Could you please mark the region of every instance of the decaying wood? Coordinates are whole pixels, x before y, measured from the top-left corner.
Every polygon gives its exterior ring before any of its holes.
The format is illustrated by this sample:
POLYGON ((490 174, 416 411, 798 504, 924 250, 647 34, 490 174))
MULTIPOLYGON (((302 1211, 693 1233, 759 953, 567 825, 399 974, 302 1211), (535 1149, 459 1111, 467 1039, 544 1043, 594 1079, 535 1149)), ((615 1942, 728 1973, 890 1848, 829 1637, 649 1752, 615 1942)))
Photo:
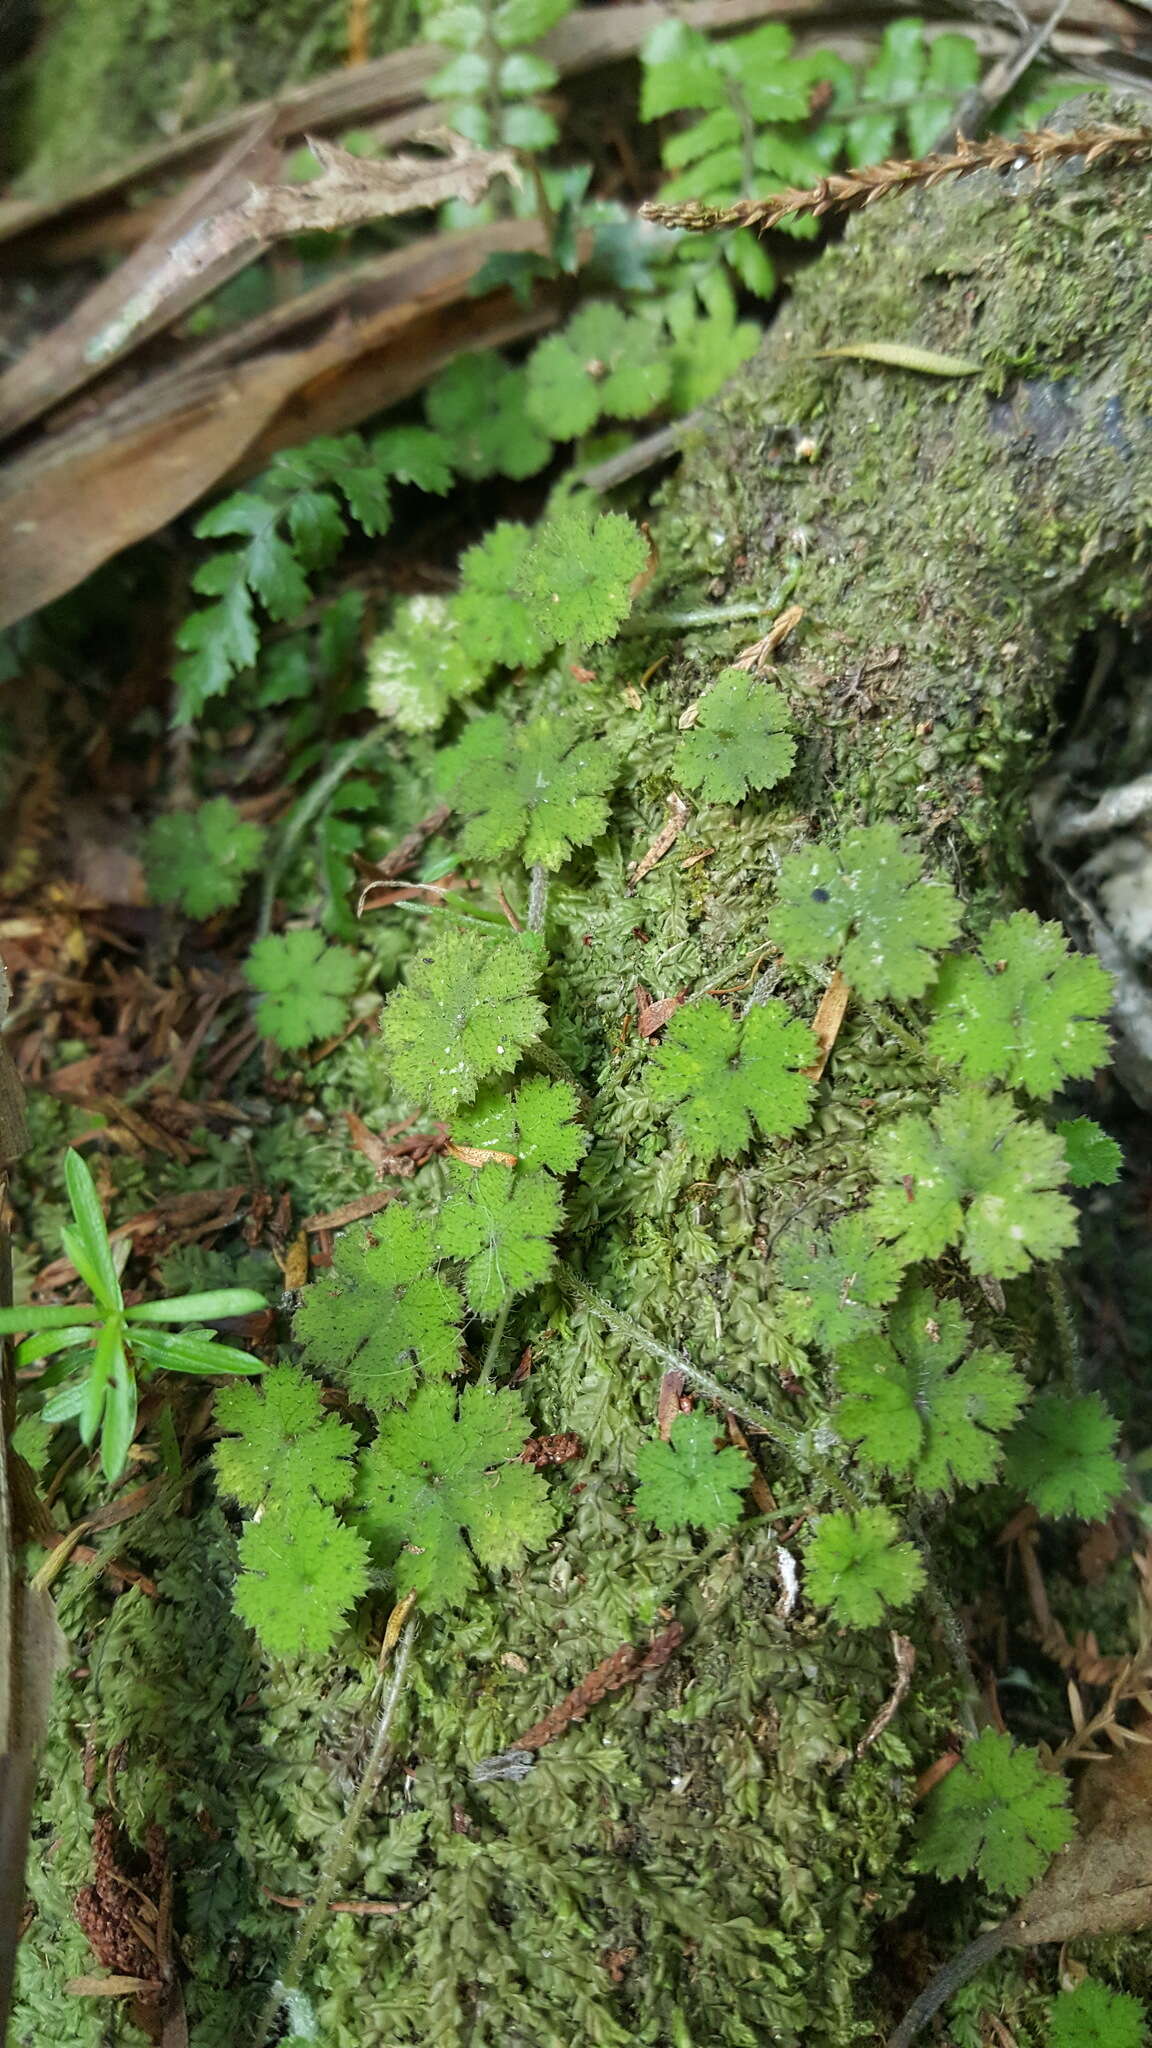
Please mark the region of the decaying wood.
POLYGON ((468 287, 491 253, 510 250, 543 251, 545 234, 537 221, 510 221, 423 240, 362 269, 343 283, 339 309, 328 291, 295 304, 276 321, 275 341, 249 363, 237 359, 244 337, 236 335, 63 429, 0 471, 0 517, 6 532, 0 565, 0 628, 51 602, 125 547, 157 530, 228 476, 258 469, 278 450, 323 433, 338 433, 412 394, 461 350, 501 345, 551 325, 563 309, 560 293, 543 289, 525 309, 506 291, 473 300, 468 287))

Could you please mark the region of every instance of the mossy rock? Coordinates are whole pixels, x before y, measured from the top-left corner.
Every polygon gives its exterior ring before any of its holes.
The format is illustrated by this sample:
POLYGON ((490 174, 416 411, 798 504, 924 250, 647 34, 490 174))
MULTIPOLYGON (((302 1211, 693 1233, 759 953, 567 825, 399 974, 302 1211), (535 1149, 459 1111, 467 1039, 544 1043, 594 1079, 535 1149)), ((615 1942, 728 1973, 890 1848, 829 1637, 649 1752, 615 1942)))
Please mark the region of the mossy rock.
MULTIPOLYGON (((161 142, 247 101, 264 99, 349 61, 349 0, 343 0, 184 0, 49 0, 38 39, 24 67, 24 81, 14 116, 20 191, 39 196, 80 181, 130 151, 161 142)), ((372 56, 378 56, 417 38, 416 10, 404 0, 378 0, 368 9, 372 56)))
MULTIPOLYGON (((761 355, 726 393, 657 522, 666 603, 704 604, 716 579, 763 596, 766 626, 785 575, 805 615, 780 667, 804 742, 791 782, 738 808, 701 811, 635 894, 626 875, 664 820, 681 711, 756 627, 697 632, 652 679, 639 713, 623 700, 669 643, 622 638, 597 659, 595 685, 558 673, 538 688, 539 706, 592 701, 636 765, 608 835, 553 883, 547 919, 552 1044, 594 1096, 594 1143, 569 1199, 569 1256, 623 1315, 767 1410, 800 1453, 768 1440, 761 1460, 778 1502, 821 1508, 830 1411, 827 1364, 781 1333, 771 1248, 798 1213, 834 1218, 869 1188, 868 1137, 897 1111, 929 1105, 940 1084, 913 1011, 853 1005, 806 1131, 700 1176, 675 1148, 643 1082, 648 1049, 624 1028, 640 981, 651 991, 752 988, 770 951, 773 866, 808 833, 864 818, 898 820, 980 915, 1018 895, 1027 866, 1027 794, 1050 742, 1077 641, 1105 619, 1139 615, 1152 478, 1147 355, 1152 184, 1146 171, 1097 171, 973 180, 875 209, 805 275, 761 355), (977 376, 938 380, 818 353, 859 340, 900 341, 979 359, 977 376)), ((531 1567, 422 1629, 387 1779, 340 1888, 400 1905, 393 1917, 331 1916, 291 2017, 298 2034, 334 2048, 638 2048, 840 2048, 879 2037, 901 1997, 876 1971, 910 1898, 915 1777, 949 1744, 964 1702, 940 1612, 921 1604, 898 1618, 919 1651, 912 1689, 888 1727, 863 1742, 894 1681, 888 1630, 843 1631, 790 1593, 777 1535, 762 1525, 712 1544, 652 1533, 632 1512, 635 1450, 652 1431, 661 1367, 557 1288, 514 1308, 504 1350, 535 1349, 527 1393, 537 1427, 578 1431, 586 1455, 555 1480, 566 1510, 562 1532, 531 1567), (505 1746, 624 1640, 642 1644, 677 1615, 686 1644, 659 1674, 602 1702, 518 1780, 475 1781, 474 1764, 505 1746)), ((60 1934, 88 1868, 81 1740, 118 1753, 116 1798, 134 1834, 158 1817, 172 1838, 194 2048, 243 2040, 285 1954, 291 1924, 261 1889, 295 1897, 316 1885, 317 1844, 337 1832, 371 1713, 372 1644, 352 1635, 326 1664, 257 1672, 222 1596, 235 1541, 205 1485, 190 1519, 177 1498, 110 1538, 155 1578, 159 1598, 77 1580, 64 1601, 78 1654, 61 1688, 41 1824, 57 1848, 32 1871, 39 1914, 25 1939, 20 2044, 118 2039, 105 2015, 59 1990, 60 1934)), ((1048 1309, 1032 1282, 1014 1282, 1000 1311, 953 1260, 932 1281, 1040 1377, 1048 1309)), ((927 1528, 950 1593, 977 1593, 1002 1501, 952 1505, 927 1528)), ((822 977, 781 970, 776 992, 810 1016, 822 977)), ((937 1904, 932 1939, 961 1946, 975 1906, 959 1902, 953 1926, 937 1904)), ((411 1199, 436 1199, 432 1168, 411 1199)))

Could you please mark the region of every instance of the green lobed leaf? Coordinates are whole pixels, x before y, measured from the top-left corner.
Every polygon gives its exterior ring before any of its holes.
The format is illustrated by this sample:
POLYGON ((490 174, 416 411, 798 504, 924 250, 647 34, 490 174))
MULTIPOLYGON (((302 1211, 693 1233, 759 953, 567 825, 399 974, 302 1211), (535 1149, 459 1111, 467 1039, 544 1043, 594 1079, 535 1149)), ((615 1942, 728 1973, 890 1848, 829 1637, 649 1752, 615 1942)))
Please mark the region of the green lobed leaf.
POLYGON ((1123 1164, 1123 1154, 1119 1145, 1091 1119, 1083 1117, 1058 1123, 1056 1133, 1064 1148, 1070 1185, 1080 1188, 1113 1184, 1118 1180, 1123 1164))
POLYGON ((695 725, 681 738, 677 759, 678 778, 708 803, 739 803, 751 789, 768 789, 789 775, 796 755, 788 704, 781 692, 737 666, 723 669, 700 703, 695 725))
POLYGON ((429 425, 451 447, 453 464, 462 476, 479 479, 498 473, 520 480, 538 472, 550 458, 551 440, 530 417, 526 405, 526 381, 522 372, 511 368, 495 353, 460 355, 428 386, 424 401, 429 425))
POLYGON ((589 1133, 576 1121, 580 1107, 575 1089, 568 1083, 537 1077, 522 1083, 513 1094, 496 1086, 483 1089, 472 1106, 455 1120, 452 1133, 457 1143, 478 1149, 515 1154, 520 1171, 548 1170, 563 1175, 577 1167, 591 1142, 589 1133))
POLYGON ((466 551, 460 562, 460 590, 455 602, 455 618, 461 646, 469 658, 479 665, 485 676, 496 663, 512 668, 536 666, 552 644, 550 622, 540 619, 522 590, 522 576, 531 543, 530 530, 521 525, 502 521, 489 530, 483 541, 466 551))
POLYGON ((909 850, 894 826, 876 825, 847 832, 838 849, 821 845, 787 857, 782 864, 771 933, 789 959, 812 965, 837 958, 843 977, 869 1001, 893 996, 903 1000, 923 994, 934 976, 936 953, 951 942, 960 924, 960 907, 948 885, 923 875, 920 855, 909 850))
POLYGON ((216 1427, 226 1433, 214 1448, 213 1456, 219 1487, 246 1507, 255 1508, 270 1498, 275 1504, 313 1497, 336 1503, 352 1492, 357 1445, 353 1431, 336 1416, 324 1413, 320 1387, 290 1364, 268 1367, 259 1386, 246 1382, 219 1390, 215 1402, 216 1427))
POLYGON ((635 522, 620 513, 600 513, 591 504, 570 502, 544 521, 531 535, 516 584, 547 644, 589 646, 610 638, 631 609, 631 587, 648 562, 648 546, 635 522))
POLYGON ((1086 1976, 1072 1990, 1061 1990, 1050 2006, 1046 2048, 1146 2048, 1146 2009, 1137 1998, 1127 1993, 1113 1990, 1097 1978, 1086 1976))
POLYGON ((608 820, 608 800, 617 776, 616 752, 579 723, 548 715, 517 726, 495 711, 470 722, 457 745, 438 754, 435 771, 437 789, 466 821, 460 837, 460 851, 468 858, 491 859, 517 851, 527 864, 557 869, 574 849, 600 836, 608 820))
POLYGON ((679 1130, 696 1159, 734 1158, 752 1142, 754 1125, 766 1137, 788 1135, 808 1121, 814 1084, 802 1070, 816 1058, 816 1041, 806 1024, 792 1018, 784 1003, 774 999, 753 1007, 741 1021, 714 998, 704 997, 675 1012, 648 1066, 649 1088, 654 1100, 671 1106, 679 1130))
POLYGON ((260 863, 267 835, 259 824, 245 820, 230 799, 222 796, 199 805, 194 811, 174 811, 154 819, 144 841, 144 864, 151 896, 159 903, 178 904, 192 919, 205 919, 239 902, 247 879, 260 863))
POLYGON ((472 693, 485 679, 489 665, 463 646, 455 604, 441 595, 419 595, 398 603, 390 628, 376 637, 368 647, 366 692, 369 704, 380 717, 391 718, 403 732, 413 733, 437 729, 454 702, 472 693))
POLYGON ((591 301, 581 308, 562 332, 548 337, 536 347, 527 364, 527 407, 532 417, 555 439, 575 438, 588 432, 600 417, 639 419, 654 411, 669 392, 672 372, 668 352, 653 349, 651 325, 608 301, 591 301))
POLYGON ((444 925, 408 960, 406 985, 391 994, 382 1011, 381 1032, 390 1071, 397 1089, 441 1115, 449 1115, 474 1100, 484 1082, 514 1069, 523 1051, 542 1031, 546 1016, 536 994, 541 962, 537 944, 527 936, 483 932, 471 926, 444 925))
POLYGON ((801 1343, 815 1341, 827 1353, 879 1327, 884 1306, 897 1296, 908 1261, 901 1250, 877 1241, 875 1230, 864 1213, 858 1212, 838 1219, 825 1233, 799 1226, 781 1242, 775 1261, 775 1275, 783 1290, 778 1306, 791 1334, 801 1343))
POLYGON ((838 1350, 837 1377, 843 1397, 835 1413, 836 1428, 845 1439, 856 1443, 866 1464, 878 1471, 909 1476, 918 1492, 932 1495, 992 1480, 1002 1460, 1001 1434, 1015 1422, 1031 1393, 1028 1384, 1006 1355, 990 1349, 968 1350, 969 1326, 954 1300, 937 1301, 927 1288, 909 1285, 890 1314, 886 1335, 872 1333, 838 1350))
POLYGON ((899 1119, 873 1141, 872 1158, 879 1185, 867 1214, 880 1237, 900 1245, 910 1260, 937 1257, 951 1244, 958 1244, 973 1271, 1010 1279, 1026 1271, 1034 1259, 1051 1259, 1076 1241, 1076 1209, 1058 1189, 1068 1173, 1059 1137, 1038 1124, 1023 1121, 1009 1100, 966 1089, 942 1098, 931 1118, 909 1115, 899 1119))
POLYGON ((437 1239, 439 1252, 465 1263, 465 1290, 470 1307, 479 1315, 494 1316, 505 1304, 545 1279, 555 1260, 554 1239, 564 1217, 560 1186, 548 1172, 513 1172, 497 1163, 478 1169, 462 1168, 439 1213, 437 1239))
POLYGON ((886 1508, 872 1507, 853 1512, 837 1511, 820 1517, 804 1554, 807 1591, 814 1603, 829 1608, 833 1619, 849 1627, 874 1627, 889 1609, 906 1606, 921 1588, 925 1578, 923 1563, 913 1545, 900 1539, 899 1524, 886 1508))
POLYGON ((298 1049, 341 1032, 347 1020, 351 996, 362 971, 357 956, 345 948, 327 945, 318 930, 295 930, 257 940, 244 965, 245 977, 261 996, 255 1011, 260 1032, 286 1050, 298 1049))
POLYGON ((932 1791, 920 1831, 916 1865, 946 1879, 976 1872, 988 1890, 1019 1897, 1039 1878, 1049 1861, 1072 1838, 1075 1823, 1067 1810, 1068 1786, 1063 1777, 1044 1769, 1035 1750, 1015 1746, 1008 1735, 987 1729, 968 1744, 957 1764, 932 1791))
POLYGON ((330 1269, 302 1290, 293 1331, 307 1361, 348 1388, 353 1397, 379 1413, 408 1397, 419 1375, 452 1373, 459 1365, 461 1298, 456 1288, 437 1274, 433 1223, 396 1202, 370 1223, 337 1237, 330 1269))
POLYGON ((1096 959, 1072 953, 1061 927, 1024 910, 993 924, 980 944, 979 955, 945 960, 932 998, 936 1016, 927 1036, 930 1048, 941 1058, 960 1067, 969 1080, 998 1079, 1040 1098, 1052 1097, 1068 1078, 1086 1078, 1108 1059, 1107 1014, 1111 1003, 1112 979, 1096 959))
POLYGON ((547 1540, 555 1525, 555 1512, 540 1474, 518 1460, 528 1430, 522 1402, 516 1392, 471 1385, 458 1395, 444 1384, 421 1388, 407 1408, 385 1416, 378 1436, 362 1459, 362 1490, 368 1535, 381 1547, 394 1572, 397 1593, 417 1590, 427 1611, 463 1607, 477 1583, 476 1561, 490 1569, 514 1567, 547 1540))
POLYGON ((1052 1517, 1075 1516, 1086 1521, 1103 1520, 1128 1489, 1124 1469, 1114 1450, 1120 1427, 1097 1392, 1078 1397, 1048 1390, 1038 1396, 1006 1444, 1005 1483, 1024 1493, 1041 1515, 1052 1517))
POLYGON ((268 1655, 282 1660, 305 1655, 324 1656, 331 1648, 353 1606, 369 1583, 369 1557, 363 1538, 340 1521, 332 1507, 314 1498, 302 1497, 283 1505, 270 1505, 260 1520, 246 1524, 239 1543, 241 1574, 234 1587, 234 1604, 241 1619, 253 1628, 268 1655))
POLYGON ((636 1514, 665 1533, 690 1526, 713 1531, 733 1526, 741 1519, 745 1494, 753 1478, 753 1468, 745 1453, 733 1447, 717 1448, 717 1438, 724 1433, 714 1414, 699 1409, 674 1417, 668 1442, 657 1438, 641 1445, 634 1460, 638 1481, 635 1497, 636 1514))

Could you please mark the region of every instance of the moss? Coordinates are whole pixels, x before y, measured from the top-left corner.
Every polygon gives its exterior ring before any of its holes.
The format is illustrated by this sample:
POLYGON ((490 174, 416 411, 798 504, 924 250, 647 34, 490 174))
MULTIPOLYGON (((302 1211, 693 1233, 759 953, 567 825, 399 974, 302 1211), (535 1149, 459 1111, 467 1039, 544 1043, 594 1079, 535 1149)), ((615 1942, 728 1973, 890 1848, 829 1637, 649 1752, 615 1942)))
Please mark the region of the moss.
MULTIPOLYGON (((129 150, 158 143, 249 100, 267 98, 348 60, 349 7, 346 0, 276 0, 272 7, 253 0, 67 0, 56 0, 27 70, 27 82, 18 121, 24 165, 19 189, 34 194, 84 178, 129 150)), ((415 38, 415 9, 405 0, 375 0, 370 10, 371 51, 376 57, 415 38)))
MULTIPOLYGON (((637 769, 607 836, 552 885, 547 925, 552 1041, 595 1096, 595 1142, 570 1200, 569 1253, 617 1307, 769 1410, 799 1449, 761 1448, 764 1473, 780 1501, 818 1501, 829 1409, 824 1362, 799 1353, 774 1314, 773 1240, 797 1214, 836 1215, 867 1183, 867 1135, 936 1087, 912 1013, 853 1004, 807 1131, 698 1178, 675 1150, 642 1082, 647 1051, 627 1030, 636 987, 750 990, 770 955, 770 873, 784 850, 847 815, 900 819, 975 905, 1017 893, 1026 858, 1027 803, 1077 638, 1108 614, 1135 615, 1152 480, 1144 394, 1152 179, 1099 173, 1015 182, 984 179, 874 211, 798 285, 785 322, 727 396, 664 504, 658 536, 670 602, 699 603, 714 576, 769 598, 790 575, 806 617, 780 666, 805 738, 795 777, 773 797, 705 813, 633 896, 627 870, 663 822, 679 713, 741 633, 697 633, 652 680, 638 712, 621 695, 668 646, 621 639, 579 688, 637 769), (980 377, 942 383, 815 354, 859 338, 899 339, 981 358, 980 377)), ((462 1616, 425 1625, 397 1731, 396 1761, 341 1887, 403 1905, 392 1918, 331 1917, 303 1988, 325 2048, 484 2048, 634 2048, 848 2048, 890 2022, 903 1989, 872 1974, 913 1891, 907 1863, 916 1775, 948 1745, 965 1702, 930 1615, 915 1614, 916 1678, 898 1716, 859 1758, 855 1749, 893 1684, 887 1632, 843 1633, 803 1609, 784 1617, 780 1559, 763 1525, 710 1548, 649 1532, 630 1510, 634 1454, 658 1401, 659 1367, 548 1288, 510 1315, 501 1371, 531 1342, 533 1418, 584 1437, 585 1459, 552 1478, 566 1515, 551 1549, 513 1582, 492 1583, 462 1616), (687 1628, 685 1647, 655 1680, 605 1701, 517 1783, 475 1784, 473 1763, 504 1746, 623 1640, 640 1642, 675 1613, 687 1628)), ((82 1656, 61 1688, 46 1810, 62 1847, 36 1878, 39 1916, 25 1959, 25 2040, 92 2039, 47 1962, 83 1873, 87 1818, 77 1740, 91 1729, 99 1763, 122 1741, 116 1797, 134 1831, 158 1814, 173 1831, 195 2048, 239 2039, 284 1954, 285 1919, 260 1888, 296 1896, 314 1886, 318 1845, 337 1832, 368 1719, 386 1585, 332 1663, 255 1672, 225 1601, 233 1535, 200 1481, 188 1498, 108 1536, 158 1579, 158 1602, 78 1578, 66 1614, 82 1656)), ((265 1174, 296 1179, 302 1208, 347 1196, 368 1179, 330 1130, 349 1093, 382 1120, 396 1113, 369 1053, 349 1047, 316 1086, 328 1128, 311 1153, 296 1109, 257 1138, 265 1174)), ((953 1264, 933 1276, 991 1336, 1023 1354, 1050 1312, 1040 1291, 1020 1284, 1002 1316, 953 1264)), ((939 1565, 963 1596, 980 1588, 990 1528, 988 1506, 947 1510, 939 1565)), ((973 1903, 945 1897, 932 1932, 943 1949, 970 1933, 973 1903)), ((998 1965, 1008 2011, 1036 2009, 1024 1960, 998 1965)), ((816 1007, 818 978, 791 972, 779 984, 804 1014, 816 1007)), ((578 687, 562 674, 545 678, 528 713, 578 687)), ((415 1202, 435 1200, 435 1172, 412 1183, 415 1202)), ((80 1514, 85 1482, 75 1474, 64 1499, 80 1514)), ((403 802, 423 800, 418 761, 403 802)), ((523 874, 499 878, 522 901, 523 874)))

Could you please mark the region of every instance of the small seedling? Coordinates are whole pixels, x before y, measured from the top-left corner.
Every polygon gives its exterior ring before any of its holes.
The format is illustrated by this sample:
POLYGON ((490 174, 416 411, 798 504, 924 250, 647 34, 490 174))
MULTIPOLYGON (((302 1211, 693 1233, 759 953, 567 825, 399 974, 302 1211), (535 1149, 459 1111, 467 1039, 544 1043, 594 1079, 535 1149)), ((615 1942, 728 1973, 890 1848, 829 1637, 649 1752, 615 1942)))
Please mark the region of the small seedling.
POLYGON ((42 1376, 41 1385, 59 1384, 40 1410, 46 1423, 77 1420, 83 1443, 90 1446, 99 1435, 102 1470, 110 1483, 122 1476, 136 1429, 139 1376, 145 1371, 166 1370, 196 1374, 259 1373, 265 1369, 257 1358, 217 1342, 214 1337, 185 1329, 167 1331, 152 1326, 203 1323, 251 1313, 266 1307, 264 1297, 249 1289, 222 1289, 125 1307, 117 1262, 91 1173, 81 1154, 70 1148, 65 1159, 65 1178, 74 1221, 61 1231, 62 1247, 92 1297, 91 1305, 22 1305, 0 1309, 0 1336, 25 1334, 14 1355, 17 1369, 45 1358, 61 1360, 42 1376))

